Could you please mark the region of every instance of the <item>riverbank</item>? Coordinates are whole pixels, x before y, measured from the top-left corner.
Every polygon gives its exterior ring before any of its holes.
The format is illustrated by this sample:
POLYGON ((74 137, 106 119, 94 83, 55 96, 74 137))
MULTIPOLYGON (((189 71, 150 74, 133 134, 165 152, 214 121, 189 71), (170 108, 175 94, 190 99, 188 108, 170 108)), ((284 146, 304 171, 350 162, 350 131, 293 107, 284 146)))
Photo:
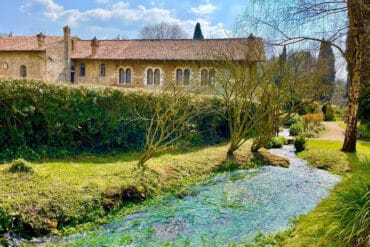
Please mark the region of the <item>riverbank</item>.
POLYGON ((276 232, 289 226, 289 219, 306 213, 314 208, 321 199, 327 196, 329 190, 339 181, 339 177, 319 169, 308 167, 305 161, 296 157, 293 146, 285 146, 280 149, 270 149, 271 153, 290 160, 289 168, 269 166, 258 167, 254 169, 244 169, 214 175, 210 178, 192 185, 180 194, 156 198, 140 205, 135 205, 131 211, 124 209, 123 213, 112 215, 111 219, 102 225, 83 229, 75 234, 65 236, 60 239, 45 239, 45 242, 58 246, 83 246, 87 244, 93 246, 226 246, 250 241, 261 232, 266 233, 276 232))
MULTIPOLYGON (((25 237, 40 236, 50 233, 57 234, 66 227, 74 227, 86 222, 100 222, 102 217, 115 210, 121 208, 124 203, 137 200, 142 200, 162 191, 170 190, 177 191, 183 185, 190 184, 211 175, 214 171, 231 169, 234 164, 225 165, 227 143, 215 146, 190 150, 186 152, 176 152, 155 157, 148 162, 148 171, 141 178, 134 170, 139 154, 124 154, 112 156, 84 156, 76 158, 53 160, 38 164, 31 164, 34 173, 7 173, 8 165, 0 165, 0 184, 1 188, 0 199, 0 229, 4 232, 18 233, 25 237)), ((250 143, 246 143, 235 153, 238 163, 244 163, 250 159, 250 143)))
POLYGON ((352 189, 354 184, 358 183, 360 180, 369 183, 370 179, 370 143, 364 142, 358 142, 357 147, 357 153, 344 153, 340 151, 343 142, 335 141, 309 140, 307 144, 307 150, 299 154, 299 157, 307 159, 310 165, 331 171, 331 172, 342 176, 341 182, 333 189, 328 197, 321 201, 315 209, 306 215, 294 220, 294 226, 285 231, 273 236, 262 236, 258 238, 256 244, 247 246, 266 246, 264 245, 291 247, 302 246, 327 246, 344 247, 351 246, 351 243, 345 242, 339 238, 329 237, 329 230, 334 228, 336 223, 333 219, 332 214, 337 207, 342 205, 338 200, 338 194, 347 192, 352 189))

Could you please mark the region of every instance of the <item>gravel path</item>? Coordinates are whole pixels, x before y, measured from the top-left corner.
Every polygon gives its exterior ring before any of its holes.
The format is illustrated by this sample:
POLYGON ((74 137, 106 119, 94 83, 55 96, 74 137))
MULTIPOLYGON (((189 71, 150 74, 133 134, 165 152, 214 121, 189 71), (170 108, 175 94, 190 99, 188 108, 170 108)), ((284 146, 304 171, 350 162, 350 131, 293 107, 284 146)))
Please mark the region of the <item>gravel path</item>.
POLYGON ((320 140, 328 140, 339 141, 343 141, 345 136, 345 130, 339 126, 337 122, 332 121, 330 122, 322 122, 326 129, 320 136, 319 138, 315 138, 315 139, 320 140))

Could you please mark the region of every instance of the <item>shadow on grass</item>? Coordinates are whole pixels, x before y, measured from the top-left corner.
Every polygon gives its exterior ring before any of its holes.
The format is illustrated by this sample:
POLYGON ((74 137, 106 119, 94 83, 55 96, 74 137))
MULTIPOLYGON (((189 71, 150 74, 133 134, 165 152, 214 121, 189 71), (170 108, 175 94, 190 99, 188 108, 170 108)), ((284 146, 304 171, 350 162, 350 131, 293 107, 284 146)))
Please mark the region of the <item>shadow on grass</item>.
MULTIPOLYGON (((67 162, 80 163, 106 164, 110 163, 125 162, 130 162, 137 161, 142 153, 138 151, 124 152, 119 152, 117 149, 113 152, 95 153, 84 153, 73 155, 67 157, 55 158, 46 158, 36 162, 40 164, 47 163, 67 162)), ((188 154, 186 153, 198 152, 210 147, 210 146, 215 147, 219 147, 227 144, 227 142, 217 144, 213 145, 201 146, 196 146, 179 149, 175 149, 166 153, 166 154, 173 155, 188 154)), ((164 154, 158 154, 153 156, 153 158, 159 157, 164 154)))

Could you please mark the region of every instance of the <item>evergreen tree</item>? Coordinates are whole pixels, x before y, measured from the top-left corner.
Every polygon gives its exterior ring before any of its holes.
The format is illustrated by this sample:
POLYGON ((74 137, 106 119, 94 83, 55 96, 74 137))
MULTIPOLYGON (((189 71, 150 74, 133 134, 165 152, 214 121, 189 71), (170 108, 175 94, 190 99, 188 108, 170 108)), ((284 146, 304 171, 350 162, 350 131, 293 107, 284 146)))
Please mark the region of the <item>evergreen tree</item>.
POLYGON ((201 29, 200 23, 197 23, 195 27, 193 38, 194 39, 196 40, 200 40, 204 39, 201 29))
POLYGON ((320 49, 317 62, 317 72, 323 85, 326 89, 325 91, 326 91, 325 95, 322 99, 322 100, 329 101, 332 97, 334 92, 335 84, 335 73, 336 75, 335 66, 335 59, 333 51, 330 43, 323 40, 320 45, 320 49))

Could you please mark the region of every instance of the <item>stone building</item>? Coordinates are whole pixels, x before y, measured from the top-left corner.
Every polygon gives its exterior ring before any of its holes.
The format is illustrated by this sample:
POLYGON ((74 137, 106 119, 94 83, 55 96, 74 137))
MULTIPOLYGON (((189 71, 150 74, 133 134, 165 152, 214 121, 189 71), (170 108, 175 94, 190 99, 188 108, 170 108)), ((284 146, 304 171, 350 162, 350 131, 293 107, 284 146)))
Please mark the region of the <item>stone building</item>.
POLYGON ((71 37, 71 29, 67 26, 63 28, 64 36, 46 36, 41 33, 35 36, 8 36, 0 39, 0 78, 29 78, 55 82, 65 82, 123 86, 128 87, 148 87, 162 85, 170 80, 182 85, 196 84, 201 85, 207 85, 216 83, 216 65, 226 61, 239 62, 248 61, 248 66, 254 66, 256 62, 263 60, 264 56, 262 40, 251 35, 247 38, 227 39, 214 39, 194 40, 190 39, 174 40, 96 40, 81 40, 76 37, 71 37))

